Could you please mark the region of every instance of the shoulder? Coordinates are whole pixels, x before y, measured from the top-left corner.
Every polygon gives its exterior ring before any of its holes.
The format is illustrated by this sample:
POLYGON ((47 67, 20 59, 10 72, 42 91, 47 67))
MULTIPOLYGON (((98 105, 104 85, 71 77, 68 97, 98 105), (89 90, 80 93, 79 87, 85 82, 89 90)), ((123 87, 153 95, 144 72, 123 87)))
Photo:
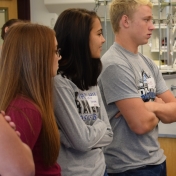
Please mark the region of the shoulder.
POLYGON ((35 112, 40 114, 38 108, 35 104, 36 103, 31 102, 33 101, 25 97, 21 96, 18 96, 10 103, 9 108, 13 108, 17 110, 22 110, 27 109, 35 112))
POLYGON ((27 119, 29 119, 30 122, 36 124, 40 124, 39 126, 41 125, 42 121, 41 114, 39 108, 29 99, 25 98, 22 96, 18 96, 11 102, 6 111, 6 114, 10 116, 13 121, 18 124, 18 123, 25 124, 27 119))
POLYGON ((68 78, 64 77, 63 76, 59 74, 60 75, 56 75, 54 78, 54 87, 57 88, 72 89, 76 90, 77 89, 78 89, 76 85, 70 80, 68 78))
POLYGON ((147 65, 149 65, 150 68, 154 71, 159 71, 159 69, 157 65, 156 66, 156 62, 155 64, 154 61, 146 56, 142 55, 144 54, 139 53, 139 56, 144 60, 147 65))
POLYGON ((114 43, 107 51, 102 57, 101 59, 103 67, 103 71, 104 70, 109 67, 115 67, 124 66, 128 66, 128 64, 125 58, 126 53, 125 52, 121 46, 116 43, 114 43))
POLYGON ((99 91, 99 86, 93 86, 89 87, 90 88, 86 91, 82 91, 85 92, 99 92, 100 90, 99 91))
POLYGON ((21 135, 21 140, 25 143, 26 143, 32 150, 38 137, 40 133, 42 126, 42 119, 41 114, 38 107, 29 99, 23 97, 23 96, 19 96, 13 100, 9 106, 7 110, 6 114, 10 116, 12 120, 16 125, 17 132, 18 131, 19 131, 21 135))
POLYGON ((139 56, 144 60, 148 62, 150 64, 154 66, 156 66, 156 65, 153 60, 139 52, 139 56))
POLYGON ((65 77, 63 77, 60 73, 58 76, 57 74, 54 78, 54 85, 61 86, 59 87, 63 86, 66 86, 70 84, 70 80, 65 77))
POLYGON ((20 124, 26 126, 24 125, 29 123, 29 122, 35 126, 36 124, 38 128, 40 125, 41 127, 42 119, 41 114, 39 109, 35 103, 34 103, 29 99, 25 97, 21 96, 17 96, 10 104, 7 109, 6 112, 7 116, 8 114, 16 124, 20 124))
POLYGON ((104 63, 105 62, 107 57, 108 57, 109 59, 110 55, 112 60, 113 58, 118 56, 119 58, 121 55, 120 48, 115 42, 104 54, 101 59, 104 63))

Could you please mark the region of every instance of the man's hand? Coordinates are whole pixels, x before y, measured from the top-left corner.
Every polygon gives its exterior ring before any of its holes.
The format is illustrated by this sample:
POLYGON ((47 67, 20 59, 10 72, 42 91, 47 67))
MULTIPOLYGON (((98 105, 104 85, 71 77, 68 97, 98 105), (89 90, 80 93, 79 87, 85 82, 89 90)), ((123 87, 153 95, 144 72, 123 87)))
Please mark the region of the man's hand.
POLYGON ((115 118, 118 118, 121 114, 119 110, 115 116, 115 118))
POLYGON ((155 97, 155 98, 154 102, 159 103, 165 103, 161 98, 155 97))

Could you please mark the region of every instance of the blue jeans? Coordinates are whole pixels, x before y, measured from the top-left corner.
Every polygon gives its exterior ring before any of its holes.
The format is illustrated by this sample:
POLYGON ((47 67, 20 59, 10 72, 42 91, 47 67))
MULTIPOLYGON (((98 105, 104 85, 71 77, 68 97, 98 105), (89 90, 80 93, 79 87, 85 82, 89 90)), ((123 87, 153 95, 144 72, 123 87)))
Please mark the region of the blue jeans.
POLYGON ((167 176, 166 169, 166 161, 161 164, 157 165, 149 165, 139 168, 126 171, 122 173, 108 173, 108 176, 167 176))
POLYGON ((105 171, 104 176, 108 176, 106 168, 105 171))

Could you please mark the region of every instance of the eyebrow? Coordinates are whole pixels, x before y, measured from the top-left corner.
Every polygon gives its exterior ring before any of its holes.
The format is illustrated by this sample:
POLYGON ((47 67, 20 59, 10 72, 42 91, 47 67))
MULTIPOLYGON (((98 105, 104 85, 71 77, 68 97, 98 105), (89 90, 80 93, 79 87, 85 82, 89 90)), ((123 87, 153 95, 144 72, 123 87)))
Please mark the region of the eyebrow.
POLYGON ((103 32, 103 29, 102 28, 97 31, 98 32, 103 32))
POLYGON ((145 16, 142 18, 148 18, 153 19, 153 16, 145 16))

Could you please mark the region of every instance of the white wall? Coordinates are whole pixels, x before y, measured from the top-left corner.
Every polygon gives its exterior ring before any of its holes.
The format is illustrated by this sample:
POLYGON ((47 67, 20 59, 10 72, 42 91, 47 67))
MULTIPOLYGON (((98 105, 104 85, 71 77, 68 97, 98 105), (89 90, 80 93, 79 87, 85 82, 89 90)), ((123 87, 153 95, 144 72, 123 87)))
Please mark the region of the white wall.
MULTIPOLYGON (((51 7, 48 6, 48 8, 50 8, 50 11, 57 11, 57 13, 50 13, 45 4, 44 5, 44 0, 30 0, 31 18, 31 22, 37 23, 49 26, 49 27, 53 28, 56 21, 59 13, 61 13, 61 9, 65 10, 64 9, 57 5, 53 6, 52 5, 53 9, 51 9, 51 7)), ((110 22, 108 22, 107 30, 108 28, 107 35, 107 42, 108 48, 105 43, 103 46, 103 50, 102 54, 105 53, 107 47, 108 49, 114 41, 114 38, 111 27, 110 22)), ((98 9, 98 15, 102 17, 104 16, 104 7, 100 6, 98 9)), ((91 8, 93 10, 95 5, 92 3, 91 5, 87 6, 87 7, 90 11, 91 8)), ((102 21, 102 25, 104 32, 104 36, 106 33, 106 31, 104 27, 104 23, 102 21)), ((68 8, 75 7, 75 8, 77 7, 76 5, 72 5, 69 7, 70 6, 65 6, 68 8)), ((83 8, 87 8, 86 7, 84 4, 83 7, 80 7, 80 3, 78 6, 78 7, 83 8)))
MULTIPOLYGON (((2 27, 4 25, 6 18, 5 17, 6 13, 5 15, 5 10, 0 10, 0 26, 2 27)), ((3 41, 0 36, 0 45, 2 45, 3 41)))
POLYGON ((53 28, 56 20, 57 20, 58 15, 55 13, 49 13, 49 12, 45 6, 44 4, 44 0, 30 0, 31 17, 31 22, 42 24, 50 27, 53 28))
MULTIPOLYGON (((61 8, 60 4, 59 7, 57 4, 53 4, 52 7, 48 6, 48 8, 51 10, 49 11, 44 3, 44 1, 46 1, 51 2, 48 0, 30 0, 31 16, 31 21, 37 23, 49 26, 49 27, 53 28, 59 14, 62 8, 64 11, 64 6, 61 8), (52 12, 54 12, 57 11, 56 13, 49 13, 52 12)), ((107 39, 105 44, 103 46, 103 50, 102 54, 106 52, 106 48, 108 49, 114 41, 114 38, 111 27, 110 22, 108 22, 107 27, 108 31, 105 30, 103 22, 102 21, 102 25, 104 33, 104 37, 107 39), (107 38, 106 36, 107 33, 107 38)), ((150 52, 150 47, 149 49, 148 45, 145 45, 143 49, 143 53, 149 57, 153 59, 157 59, 158 57, 159 56, 155 56, 155 52, 154 54, 150 52)), ((103 17, 104 15, 104 11, 105 11, 104 7, 100 6, 97 12, 100 17, 103 17)), ((92 5, 87 6, 88 9, 93 9, 94 5, 90 4, 92 5)), ((75 5, 71 5, 70 8, 73 7, 75 7, 75 5)), ((86 8, 84 5, 82 8, 86 8)), ((69 8, 68 4, 66 7, 69 8)), ((108 17, 108 12, 107 15, 108 17)))

